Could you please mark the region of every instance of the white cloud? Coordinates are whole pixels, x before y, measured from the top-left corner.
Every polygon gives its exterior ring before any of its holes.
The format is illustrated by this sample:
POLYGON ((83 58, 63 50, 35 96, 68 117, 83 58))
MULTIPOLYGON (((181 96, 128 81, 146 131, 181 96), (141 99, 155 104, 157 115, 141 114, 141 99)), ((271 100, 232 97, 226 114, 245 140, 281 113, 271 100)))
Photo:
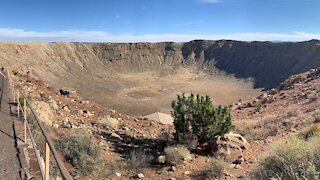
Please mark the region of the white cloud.
POLYGON ((137 35, 129 33, 127 34, 111 34, 107 32, 101 31, 57 31, 45 32, 29 31, 22 29, 18 29, 0 28, 0 41, 13 41, 17 42, 26 41, 35 41, 52 42, 56 41, 79 42, 160 42, 167 41, 184 42, 196 39, 202 39, 213 40, 226 39, 246 41, 301 41, 313 39, 320 39, 320 34, 314 34, 303 32, 294 32, 285 34, 269 33, 261 33, 257 32, 253 33, 241 33, 219 34, 212 35, 192 34, 151 34, 137 35))

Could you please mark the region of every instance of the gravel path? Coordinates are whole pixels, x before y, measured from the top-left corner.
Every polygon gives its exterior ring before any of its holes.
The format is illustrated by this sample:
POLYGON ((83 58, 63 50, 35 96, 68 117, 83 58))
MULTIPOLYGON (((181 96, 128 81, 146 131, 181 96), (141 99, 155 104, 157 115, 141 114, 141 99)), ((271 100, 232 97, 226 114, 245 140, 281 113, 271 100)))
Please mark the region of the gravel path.
POLYGON ((17 154, 17 149, 15 145, 15 140, 13 124, 13 120, 10 114, 9 99, 9 93, 7 81, 2 78, 2 76, 0 76, 0 85, 1 89, 0 100, 0 105, 1 109, 0 114, 0 179, 13 180, 19 180, 21 179, 20 174, 20 163, 17 154))

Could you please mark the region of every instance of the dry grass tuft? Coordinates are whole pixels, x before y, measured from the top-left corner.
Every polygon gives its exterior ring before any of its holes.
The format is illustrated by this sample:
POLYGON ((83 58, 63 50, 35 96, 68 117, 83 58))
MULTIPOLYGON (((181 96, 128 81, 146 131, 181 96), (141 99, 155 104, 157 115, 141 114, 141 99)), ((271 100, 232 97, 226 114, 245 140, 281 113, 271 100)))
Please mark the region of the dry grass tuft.
POLYGON ((94 171, 97 166, 100 162, 100 149, 96 144, 92 142, 90 138, 86 136, 77 134, 72 136, 65 137, 60 140, 56 143, 56 147, 61 151, 67 161, 71 163, 77 170, 78 173, 82 175, 87 175, 94 171))
POLYGON ((181 145, 176 145, 178 146, 170 146, 165 148, 164 151, 166 158, 167 163, 174 165, 178 164, 184 161, 190 160, 191 159, 191 155, 190 152, 185 146, 181 145))

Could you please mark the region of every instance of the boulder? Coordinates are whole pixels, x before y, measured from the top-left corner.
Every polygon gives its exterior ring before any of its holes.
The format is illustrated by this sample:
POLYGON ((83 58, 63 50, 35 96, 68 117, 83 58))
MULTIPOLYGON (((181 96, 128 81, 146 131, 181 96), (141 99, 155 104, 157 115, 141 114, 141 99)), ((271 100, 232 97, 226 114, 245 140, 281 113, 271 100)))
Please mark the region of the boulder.
POLYGON ((227 156, 231 154, 232 152, 236 150, 241 151, 244 149, 248 149, 250 145, 249 144, 244 137, 239 134, 236 134, 232 132, 219 136, 213 139, 208 145, 208 151, 213 154, 218 154, 227 156))
POLYGON ((107 126, 111 128, 116 129, 118 127, 119 121, 116 119, 109 116, 105 116, 107 117, 102 118, 100 122, 101 125, 103 126, 107 126))

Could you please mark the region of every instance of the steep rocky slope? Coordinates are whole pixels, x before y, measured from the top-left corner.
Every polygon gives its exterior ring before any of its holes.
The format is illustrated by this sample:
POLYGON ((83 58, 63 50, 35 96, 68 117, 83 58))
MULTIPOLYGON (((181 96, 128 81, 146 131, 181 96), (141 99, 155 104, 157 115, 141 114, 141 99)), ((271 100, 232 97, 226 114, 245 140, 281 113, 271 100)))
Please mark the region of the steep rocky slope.
POLYGON ((270 88, 275 87, 290 76, 296 74, 304 72, 312 68, 320 67, 320 41, 316 40, 310 40, 312 41, 292 43, 294 42, 277 43, 267 42, 250 42, 228 41, 194 41, 186 43, 183 47, 183 52, 184 58, 194 52, 196 57, 204 57, 205 61, 215 61, 215 66, 219 69, 229 73, 235 74, 236 77, 243 78, 248 78, 250 77, 255 79, 255 86, 262 88, 270 88))
POLYGON ((70 65, 78 65, 89 71, 93 67, 101 67, 105 70, 116 71, 138 71, 152 69, 160 69, 171 70, 182 64, 197 64, 204 67, 204 64, 214 64, 220 70, 233 74, 237 77, 244 78, 254 78, 256 87, 270 88, 276 86, 291 75, 301 73, 313 68, 320 66, 320 41, 314 40, 303 42, 287 42, 283 43, 261 42, 246 42, 226 40, 214 41, 196 40, 185 43, 175 43, 171 42, 165 43, 47 43, 0 43, 0 59, 2 63, 6 65, 43 64, 56 62, 71 69, 70 65))
MULTIPOLYGON (((291 135, 298 135, 302 137, 308 136, 316 126, 319 130, 320 116, 320 68, 312 69, 302 74, 294 75, 283 82, 279 88, 264 92, 259 96, 249 101, 242 101, 233 106, 232 112, 235 128, 232 130, 241 134, 249 141, 250 145, 248 148, 233 152, 226 158, 223 172, 226 179, 260 179, 253 176, 260 171, 260 164, 267 157, 274 154, 273 147, 291 135), (241 156, 241 162, 235 164, 236 160, 241 156)), ((172 127, 148 120, 125 115, 117 111, 102 106, 91 100, 85 100, 78 96, 69 98, 65 96, 56 94, 51 88, 46 87, 42 81, 36 80, 25 75, 19 76, 13 76, 13 80, 22 87, 23 91, 35 101, 47 104, 48 111, 52 111, 56 118, 50 124, 45 122, 53 132, 53 137, 58 138, 75 133, 80 130, 85 133, 88 133, 91 137, 103 150, 103 157, 108 161, 112 160, 113 166, 103 169, 103 174, 95 173, 101 177, 113 179, 117 177, 116 172, 120 173, 122 179, 129 179, 136 176, 137 172, 131 172, 127 169, 119 168, 114 172, 107 174, 115 166, 120 166, 123 160, 128 161, 128 153, 139 148, 142 148, 152 152, 161 152, 165 144, 161 141, 164 139, 163 133, 169 131, 172 127), (111 119, 117 123, 113 125, 104 126, 104 122, 111 119)), ((191 161, 174 166, 175 170, 168 164, 157 164, 146 167, 143 173, 146 178, 161 179, 205 179, 203 175, 214 158, 201 154, 195 154, 191 161)), ((157 158, 159 154, 155 153, 154 157, 157 158)), ((82 177, 79 179, 87 179, 82 177)))
POLYGON ((260 91, 252 88, 271 88, 276 86, 291 75, 303 72, 311 68, 320 66, 320 42, 315 40, 305 42, 289 43, 254 42, 244 42, 223 40, 217 41, 207 41, 197 40, 185 43, 174 43, 170 42, 164 43, 0 43, 0 62, 6 67, 13 67, 24 73, 30 71, 32 75, 43 80, 51 86, 58 88, 63 87, 75 89, 85 98, 93 98, 104 104, 128 113, 145 114, 159 110, 168 112, 170 108, 170 102, 177 92, 192 92, 211 95, 218 104, 228 104, 240 98, 255 96, 260 91), (247 80, 254 79, 254 85, 247 80), (235 78, 228 75, 233 73, 235 78))

